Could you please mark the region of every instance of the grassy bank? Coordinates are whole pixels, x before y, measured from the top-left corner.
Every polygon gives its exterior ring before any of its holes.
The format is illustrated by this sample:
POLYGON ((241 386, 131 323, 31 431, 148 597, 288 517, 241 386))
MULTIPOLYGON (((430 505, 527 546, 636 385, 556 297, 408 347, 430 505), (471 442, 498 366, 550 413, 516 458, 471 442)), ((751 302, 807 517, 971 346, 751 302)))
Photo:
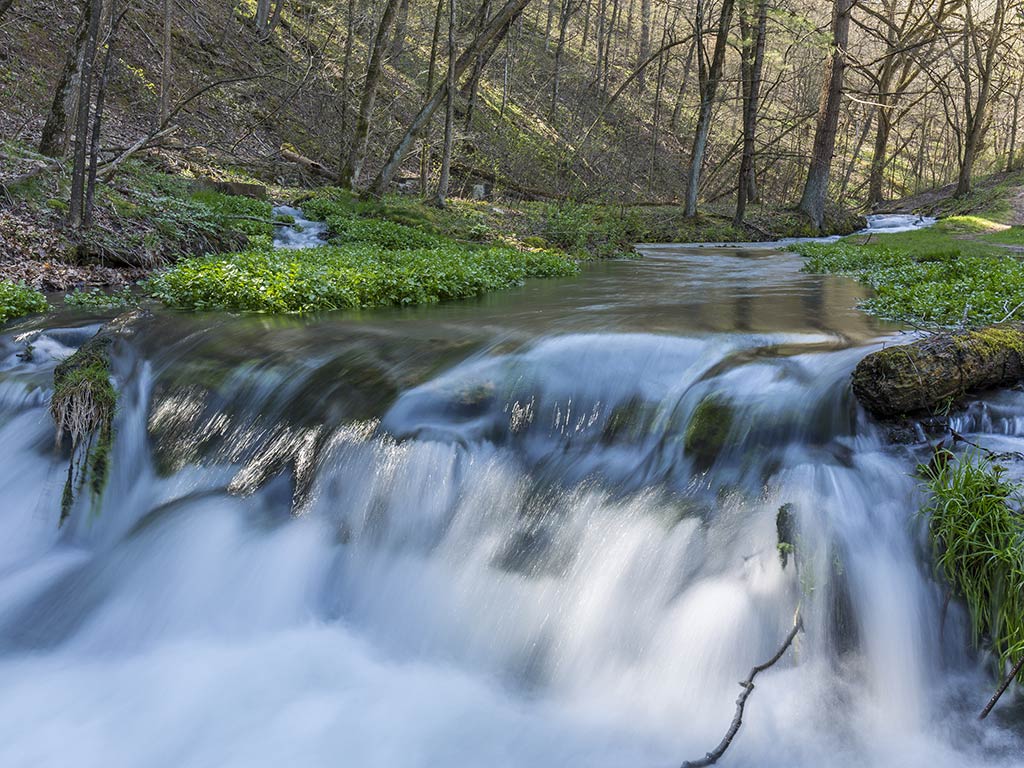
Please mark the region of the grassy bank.
POLYGON ((1024 308, 1024 265, 1015 251, 1007 246, 1024 245, 1024 228, 1007 226, 980 216, 962 215, 943 219, 932 228, 897 234, 850 237, 833 244, 805 243, 794 245, 792 249, 806 257, 805 271, 847 275, 869 285, 876 294, 863 303, 862 309, 884 318, 936 325, 953 325, 965 322, 975 325, 997 322, 1024 308))
MULTIPOLYGON (((806 234, 806 223, 794 213, 754 205, 746 228, 734 228, 729 212, 709 206, 700 217, 686 218, 678 205, 624 205, 568 202, 451 200, 443 210, 413 196, 389 195, 382 199, 364 199, 340 188, 267 188, 268 196, 303 207, 305 215, 328 224, 328 240, 320 247, 299 251, 274 252, 271 202, 213 190, 208 182, 254 182, 244 172, 209 166, 175 167, 170 158, 154 156, 127 163, 112 181, 97 185, 96 221, 83 240, 69 238, 64 228, 70 179, 58 168, 9 187, 10 198, 0 205, 0 280, 6 280, 3 319, 45 309, 38 291, 66 292, 69 305, 99 309, 124 306, 133 300, 123 292, 95 291, 96 286, 126 286, 145 279, 147 294, 177 309, 301 312, 392 304, 428 303, 468 297, 519 284, 526 278, 574 275, 581 260, 635 256, 635 243, 764 240, 806 234)), ((0 145, 0 155, 15 172, 25 173, 44 161, 22 144, 0 145)), ((853 231, 863 223, 858 217, 834 210, 830 222, 843 231, 853 231)))

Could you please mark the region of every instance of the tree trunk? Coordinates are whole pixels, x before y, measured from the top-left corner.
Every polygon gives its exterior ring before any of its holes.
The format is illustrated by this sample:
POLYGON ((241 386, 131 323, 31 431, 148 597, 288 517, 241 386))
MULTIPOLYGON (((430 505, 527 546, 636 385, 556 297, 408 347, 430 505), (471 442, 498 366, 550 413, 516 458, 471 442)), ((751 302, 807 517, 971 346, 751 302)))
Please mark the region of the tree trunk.
MULTIPOLYGON (((427 81, 424 94, 425 98, 429 99, 434 90, 437 62, 437 55, 440 38, 440 31, 445 0, 438 0, 435 12, 435 17, 432 38, 427 81)), ((427 193, 430 158, 430 150, 429 143, 424 141, 421 148, 420 169, 420 194, 426 197, 427 193)))
POLYGON ((268 24, 270 13, 271 0, 257 0, 257 6, 255 20, 255 24, 258 36, 263 36, 268 24))
POLYGON ((279 24, 285 1, 286 0, 278 0, 274 7, 273 13, 270 17, 263 34, 264 39, 268 38, 273 32, 279 24))
POLYGON ((340 89, 342 103, 339 129, 340 145, 339 156, 344 159, 339 165, 338 179, 340 178, 349 154, 350 144, 348 133, 349 95, 349 88, 354 40, 356 32, 356 0, 348 0, 347 7, 348 12, 346 38, 344 47, 342 73, 340 89))
POLYGON ((1015 160, 1018 131, 1019 111, 1021 98, 1024 91, 1024 77, 1021 77, 1018 82, 1018 89, 1014 99, 1013 112, 1006 168, 1007 173, 1015 170, 1016 166, 1015 160))
POLYGON ((90 138, 88 178, 86 182, 83 221, 84 228, 88 229, 92 225, 101 134, 107 84, 113 60, 117 33, 124 13, 117 14, 116 0, 111 0, 109 32, 106 37, 106 52, 96 88, 96 101, 90 138))
POLYGON ((83 49, 87 38, 90 14, 90 5, 88 1, 83 5, 82 13, 77 26, 72 47, 68 51, 62 71, 55 88, 52 104, 43 128, 38 152, 49 157, 61 157, 65 154, 68 114, 68 107, 73 97, 73 90, 80 75, 83 49))
POLYGON ((869 210, 884 199, 883 185, 888 142, 892 126, 889 114, 890 105, 886 104, 886 98, 883 94, 879 100, 879 106, 877 112, 877 121, 873 152, 869 175, 869 183, 867 203, 869 210))
MULTIPOLYGON (((467 103, 465 114, 465 130, 469 130, 476 104, 478 86, 485 64, 493 53, 492 49, 489 53, 486 46, 477 54, 470 77, 464 88, 464 93, 467 103)), ((490 0, 483 0, 480 7, 477 22, 477 34, 485 27, 490 6, 490 0)))
POLYGON ((448 18, 448 36, 447 47, 448 63, 446 81, 447 98, 445 120, 444 143, 438 188, 435 200, 436 206, 445 207, 449 184, 454 140, 454 124, 455 102, 457 93, 456 86, 456 0, 448 0, 449 9, 448 18))
POLYGON ((833 50, 828 62, 812 152, 811 161, 799 208, 809 219, 814 229, 819 232, 823 230, 826 201, 838 127, 846 63, 846 51, 848 43, 851 11, 854 0, 835 0, 832 27, 832 42, 833 50))
POLYGON ((398 58, 404 50, 410 3, 409 0, 402 0, 398 9, 394 32, 388 55, 392 59, 398 58))
POLYGON ((342 173, 342 184, 354 189, 358 182, 367 151, 370 127, 375 99, 383 69, 383 60, 386 46, 385 42, 397 9, 399 0, 386 0, 386 4, 375 35, 368 64, 364 87, 350 148, 349 156, 342 173))
MULTIPOLYGON (((413 119, 400 139, 392 149, 386 162, 371 185, 370 190, 372 194, 379 195, 384 193, 415 140, 429 123, 436 111, 447 96, 447 83, 438 88, 413 119)), ((501 41, 515 19, 531 0, 507 0, 506 4, 492 17, 483 31, 475 37, 468 47, 456 60, 455 76, 456 82, 466 70, 478 52, 496 40, 501 41)))
MULTIPOLYGON (((638 65, 646 61, 650 54, 651 28, 651 0, 641 0, 641 29, 639 45, 638 65)), ((642 71, 637 81, 637 87, 640 94, 644 93, 646 89, 646 80, 644 71, 642 71)))
MULTIPOLYGON (((722 74, 735 0, 723 0, 711 64, 707 67, 702 43, 703 19, 698 19, 696 34, 698 35, 698 62, 701 75, 700 79, 701 101, 691 152, 685 211, 685 216, 692 217, 696 215, 700 180, 717 89, 722 74)), ((702 15, 703 1, 698 0, 698 15, 702 15)))
POLYGON ((996 0, 988 39, 980 39, 980 33, 975 22, 971 2, 965 4, 964 43, 965 71, 968 82, 972 49, 979 63, 979 88, 976 102, 971 104, 971 88, 965 88, 965 111, 967 115, 967 129, 964 141, 964 150, 958 177, 956 196, 963 196, 971 191, 974 166, 987 126, 987 113, 991 96, 992 84, 999 46, 1003 33, 1007 8, 1005 0, 996 0))
POLYGON ((969 392, 1016 384, 1024 378, 1024 325, 994 327, 980 330, 932 334, 906 345, 891 346, 868 355, 858 364, 853 374, 853 391, 859 402, 874 416, 890 418, 941 407, 969 392))
POLYGON ((575 6, 571 0, 562 0, 559 21, 559 35, 555 50, 552 95, 549 116, 554 118, 559 97, 562 60, 566 44, 568 27, 575 6))
POLYGON ((741 68, 741 79, 743 95, 742 119, 743 123, 743 145, 737 191, 737 202, 734 223, 738 228, 743 224, 747 203, 756 199, 757 192, 754 162, 756 150, 756 127, 765 44, 767 17, 767 0, 757 0, 756 19, 752 21, 751 9, 744 4, 740 13, 740 19, 743 42, 741 68))
POLYGON ((78 233, 82 231, 84 224, 84 198, 88 158, 89 132, 89 120, 92 97, 92 84, 93 64, 96 53, 98 32, 102 13, 103 0, 88 0, 89 21, 80 74, 78 104, 75 127, 74 162, 68 220, 69 226, 78 233))
POLYGON ((172 52, 172 0, 163 0, 163 42, 160 95, 159 106, 159 125, 166 124, 169 112, 169 95, 171 84, 172 52))

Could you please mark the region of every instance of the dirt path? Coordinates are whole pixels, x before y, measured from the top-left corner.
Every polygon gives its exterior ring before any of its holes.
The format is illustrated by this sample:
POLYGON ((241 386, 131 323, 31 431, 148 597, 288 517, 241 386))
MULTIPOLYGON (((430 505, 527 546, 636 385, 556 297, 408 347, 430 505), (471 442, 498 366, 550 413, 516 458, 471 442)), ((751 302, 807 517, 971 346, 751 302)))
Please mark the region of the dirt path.
POLYGON ((1014 226, 1024 226, 1024 187, 1019 187, 1010 199, 1010 204, 1012 212, 1010 224, 1014 226))

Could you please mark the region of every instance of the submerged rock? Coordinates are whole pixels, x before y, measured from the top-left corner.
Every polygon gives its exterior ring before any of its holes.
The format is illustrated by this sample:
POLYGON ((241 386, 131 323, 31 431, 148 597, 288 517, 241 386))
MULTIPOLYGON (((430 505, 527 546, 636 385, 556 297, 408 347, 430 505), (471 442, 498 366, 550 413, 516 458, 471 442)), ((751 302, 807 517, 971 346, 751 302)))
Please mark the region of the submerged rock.
POLYGON ((700 402, 694 411, 686 430, 684 440, 685 454, 693 458, 699 468, 706 469, 712 465, 727 441, 733 422, 733 409, 730 403, 720 396, 711 395, 700 402))

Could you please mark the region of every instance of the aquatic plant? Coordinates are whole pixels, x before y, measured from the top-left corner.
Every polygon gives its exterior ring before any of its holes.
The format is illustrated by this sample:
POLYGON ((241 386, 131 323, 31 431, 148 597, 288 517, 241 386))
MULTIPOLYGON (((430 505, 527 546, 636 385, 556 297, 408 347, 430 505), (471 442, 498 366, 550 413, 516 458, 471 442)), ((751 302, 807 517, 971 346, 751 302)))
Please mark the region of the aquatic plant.
POLYGON ((70 294, 65 295, 65 303, 70 306, 94 309, 104 309, 125 308, 137 305, 138 299, 127 286, 118 291, 107 293, 97 288, 89 290, 77 289, 70 294))
POLYGON ((172 307, 197 310, 240 310, 284 313, 321 311, 372 306, 422 304, 464 298, 520 284, 525 278, 575 275, 579 265, 563 255, 548 251, 522 251, 507 247, 478 247, 449 243, 430 248, 390 251, 373 244, 358 243, 345 246, 329 246, 287 251, 265 249, 183 260, 167 271, 154 276, 148 283, 148 293, 172 307))
POLYGON ((47 311, 49 306, 44 296, 39 292, 27 286, 23 283, 15 283, 0 279, 0 322, 4 322, 10 319, 28 314, 47 311))
POLYGON ((989 646, 998 659, 1001 673, 1024 653, 1024 516, 1021 511, 1024 498, 1021 486, 1007 479, 1005 469, 983 455, 969 454, 957 459, 948 451, 938 450, 929 464, 918 467, 929 497, 921 512, 927 516, 938 569, 955 594, 965 601, 970 617, 974 644, 978 647, 989 646))

